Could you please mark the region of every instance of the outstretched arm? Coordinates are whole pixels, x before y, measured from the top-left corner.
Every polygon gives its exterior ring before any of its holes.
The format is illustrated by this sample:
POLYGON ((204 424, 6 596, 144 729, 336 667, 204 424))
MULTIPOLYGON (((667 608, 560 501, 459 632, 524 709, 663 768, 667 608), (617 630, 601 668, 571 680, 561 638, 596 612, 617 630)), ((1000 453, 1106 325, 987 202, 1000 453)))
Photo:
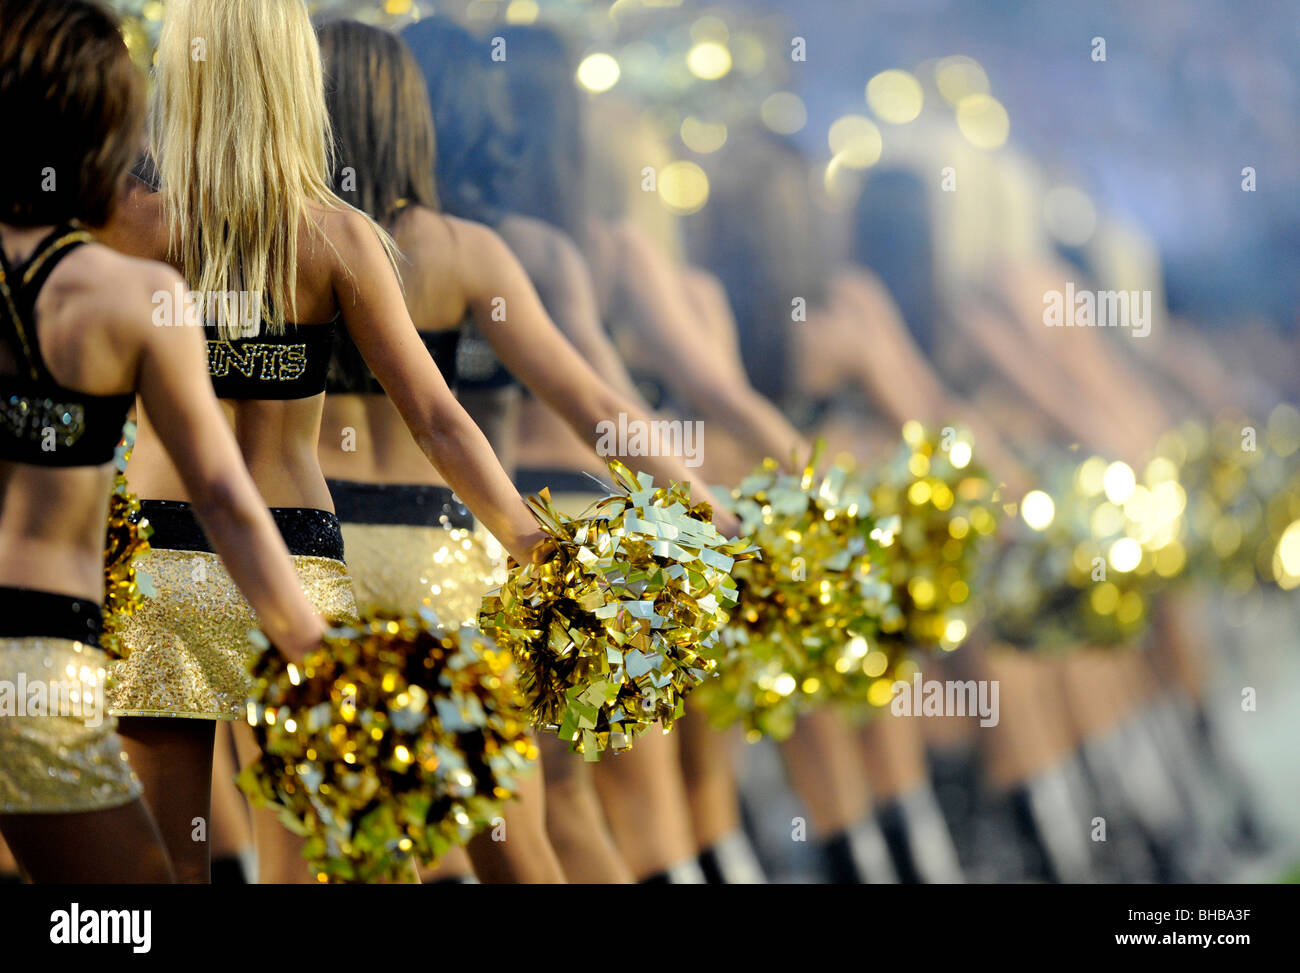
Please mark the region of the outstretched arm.
POLYGON ((617 301, 644 339, 662 352, 663 367, 660 376, 680 401, 691 405, 726 428, 747 446, 756 460, 770 456, 792 470, 797 462, 793 457, 806 450, 796 430, 749 383, 742 372, 717 369, 715 357, 697 329, 694 312, 680 280, 679 271, 636 229, 626 225, 611 229, 611 239, 619 245, 617 301))
MULTIPOLYGON (((614 389, 574 348, 552 321, 515 256, 495 232, 478 224, 456 221, 452 224, 457 238, 461 280, 465 282, 467 297, 477 324, 505 365, 540 399, 562 416, 573 431, 600 452, 601 423, 618 424, 622 415, 628 423, 652 423, 651 413, 635 398, 614 389), (505 315, 494 314, 494 302, 504 300, 505 315)), ((625 456, 629 464, 664 482, 671 480, 691 484, 692 497, 712 503, 719 530, 733 537, 740 525, 719 506, 706 485, 677 455, 625 456)))
POLYGON ((381 243, 370 224, 357 213, 340 211, 331 215, 330 239, 341 259, 333 285, 351 339, 388 394, 427 458, 473 513, 517 561, 528 561, 543 536, 538 524, 499 463, 486 438, 455 399, 422 342, 409 315, 398 280, 381 243))

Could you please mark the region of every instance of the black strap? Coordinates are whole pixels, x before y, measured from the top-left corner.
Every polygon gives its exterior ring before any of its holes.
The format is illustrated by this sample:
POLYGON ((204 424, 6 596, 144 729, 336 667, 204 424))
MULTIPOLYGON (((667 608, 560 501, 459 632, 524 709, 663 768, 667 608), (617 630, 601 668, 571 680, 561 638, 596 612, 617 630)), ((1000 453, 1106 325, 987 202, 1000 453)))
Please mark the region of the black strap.
POLYGON ((37 339, 33 312, 37 296, 56 265, 78 246, 93 239, 90 233, 74 221, 56 227, 40 241, 26 260, 17 265, 12 264, 0 245, 0 321, 6 321, 33 380, 45 380, 57 385, 45 364, 37 339))

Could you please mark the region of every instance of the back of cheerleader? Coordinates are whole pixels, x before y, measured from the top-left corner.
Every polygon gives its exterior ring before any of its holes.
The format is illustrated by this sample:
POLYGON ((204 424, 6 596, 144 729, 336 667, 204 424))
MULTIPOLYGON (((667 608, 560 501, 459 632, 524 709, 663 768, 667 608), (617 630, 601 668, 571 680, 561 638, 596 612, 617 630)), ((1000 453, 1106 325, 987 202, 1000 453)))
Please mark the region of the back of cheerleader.
POLYGON ((63 224, 47 234, 24 260, 11 262, 0 246, 0 683, 8 692, 0 691, 0 814, 41 814, 103 810, 138 798, 141 787, 128 766, 113 719, 105 714, 106 655, 99 647, 103 590, 103 547, 114 456, 133 394, 92 395, 67 386, 54 378, 42 349, 36 311, 38 297, 57 266, 91 237, 77 224, 63 224))

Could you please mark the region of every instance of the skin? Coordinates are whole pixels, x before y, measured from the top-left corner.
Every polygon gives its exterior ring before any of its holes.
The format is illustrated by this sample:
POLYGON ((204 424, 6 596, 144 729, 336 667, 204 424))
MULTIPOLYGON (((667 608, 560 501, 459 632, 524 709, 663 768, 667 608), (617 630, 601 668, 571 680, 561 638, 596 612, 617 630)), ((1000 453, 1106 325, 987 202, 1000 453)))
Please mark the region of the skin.
MULTIPOLYGON (((630 421, 649 421, 649 415, 633 396, 607 382, 550 319, 526 272, 498 234, 484 226, 416 206, 405 209, 393 229, 395 241, 410 265, 403 268, 408 303, 421 331, 440 331, 458 328, 467 310, 502 361, 538 399, 560 416, 573 434, 583 439, 587 455, 596 460, 597 424, 625 412, 630 421), (494 302, 504 302, 505 320, 494 320, 494 302)), ((369 425, 375 448, 358 465, 383 482, 428 482, 430 478, 394 479, 415 474, 418 469, 393 432, 391 417, 367 401, 369 425)), ((627 457, 631 464, 662 482, 673 480, 690 483, 693 496, 710 501, 709 488, 675 457, 627 457)), ((337 436, 322 435, 323 461, 343 476, 354 454, 336 449, 337 436)), ((715 507, 715 523, 731 537, 739 527, 732 516, 715 507)), ((330 396, 329 409, 334 409, 333 399, 377 398, 372 396, 330 396)), ((429 356, 421 344, 419 354, 428 362, 429 356)), ((343 401, 339 408, 349 409, 353 403, 343 401)))
MULTIPOLYGON (((677 401, 728 432, 756 457, 770 456, 791 470, 799 463, 792 457, 806 455, 807 444, 780 411, 750 385, 739 356, 739 346, 732 344, 726 356, 710 354, 707 334, 699 330, 684 266, 674 265, 644 233, 629 223, 594 223, 593 242, 588 252, 598 292, 606 295, 600 306, 605 320, 633 329, 639 347, 656 349, 657 373, 677 401)), ((725 299, 720 285, 711 277, 714 302, 725 299)))
MULTIPOLYGON (((163 417, 157 428, 158 450, 175 455, 175 473, 194 501, 196 514, 231 573, 262 617, 268 637, 289 657, 298 658, 319 640, 323 628, 297 584, 287 552, 242 461, 236 443, 205 380, 207 359, 200 335, 190 330, 153 328, 151 295, 179 283, 179 275, 158 263, 125 256, 98 244, 87 244, 65 257, 53 271, 35 303, 35 327, 45 361, 56 382, 77 391, 98 395, 136 393, 143 406, 163 417)), ((102 560, 103 532, 113 474, 112 464, 66 469, 0 462, 0 584, 51 591, 99 602, 103 597, 102 560)), ((0 825, 21 868, 36 881, 165 881, 188 874, 181 866, 175 872, 145 801, 137 800, 118 808, 84 814, 5 816, 0 825)), ((0 228, 3 246, 16 259, 24 258, 50 228, 0 228)), ((206 842, 193 857, 206 859, 206 842)))
MULTIPOLYGON (((372 371, 380 379, 423 454, 513 557, 524 561, 540 550, 542 534, 481 433, 453 397, 420 340, 383 247, 369 224, 356 212, 311 204, 308 211, 324 238, 301 225, 295 316, 304 328, 332 320, 337 312, 372 371)), ((267 525, 272 527, 266 506, 334 509, 316 453, 324 394, 301 400, 225 402, 222 406, 238 445, 236 455, 247 463, 267 525)), ((151 408, 147 398, 139 411, 139 432, 128 475, 142 498, 184 500, 195 497, 158 442, 174 417, 151 408)), ((103 234, 108 243, 127 252, 163 260, 171 256, 164 208, 159 195, 137 190, 103 234)), ((192 738, 203 730, 184 720, 167 720, 169 733, 137 732, 134 719, 123 720, 123 735, 135 739, 141 774, 157 782, 172 774, 180 752, 204 744, 192 738)), ((312 880, 296 853, 298 841, 280 826, 271 811, 261 809, 253 814, 261 879, 266 882, 306 882, 312 880)), ((205 877, 207 849, 181 839, 183 815, 190 810, 145 785, 179 871, 205 877)), ((192 765, 193 786, 183 789, 206 804, 211 771, 192 765)), ((195 331, 189 337, 197 357, 203 355, 202 335, 195 331)), ((162 329, 158 332, 188 333, 191 329, 162 329)), ((251 755, 245 738, 241 760, 251 755)), ((190 374, 188 388, 203 382, 190 374)), ((257 592, 258 586, 241 585, 241 590, 257 592)), ((249 599, 261 618, 259 600, 249 599)), ((189 447, 186 455, 205 453, 189 447)))
MULTIPOLYGON (((620 382, 621 366, 612 370, 613 381, 607 381, 580 352, 607 366, 618 361, 579 327, 565 334, 553 323, 519 261, 498 235, 484 226, 416 206, 404 209, 393 227, 394 238, 405 259, 403 274, 408 308, 422 331, 455 330, 468 312, 505 365, 564 423, 566 432, 595 469, 604 469, 595 452, 598 422, 625 412, 632 421, 650 417, 626 380, 620 382), (504 301, 505 320, 494 320, 494 310, 504 301)), ((321 464, 328 476, 391 483, 438 483, 426 464, 421 465, 397 413, 378 396, 327 396, 320 446, 321 464), (337 431, 349 426, 369 432, 356 438, 353 451, 343 451, 337 431)), ((627 870, 603 837, 605 831, 585 768, 571 754, 552 752, 547 761, 548 830, 567 872, 587 880, 618 881, 627 879, 627 870), (585 834, 595 840, 575 840, 585 834)), ((690 483, 693 496, 711 499, 707 486, 675 457, 627 457, 629 464, 657 478, 690 483)), ((509 220, 511 236, 534 252, 550 232, 535 221, 509 220)), ((485 396, 476 413, 490 429, 501 416, 502 403, 485 396)), ((738 522, 714 503, 715 523, 729 536, 738 532, 738 522)), ((580 284, 561 306, 566 321, 583 315, 573 306, 584 298, 580 284)), ((557 256, 571 273, 581 273, 572 245, 557 256)), ((501 843, 479 843, 480 858, 501 843)))
MULTIPOLYGON (((682 269, 669 263, 631 226, 595 225, 596 240, 584 255, 591 276, 583 280, 581 260, 569 260, 568 266, 536 268, 544 293, 577 295, 553 310, 558 320, 567 319, 602 366, 602 372, 628 382, 619 349, 608 340, 602 321, 618 320, 634 326, 627 348, 654 347, 654 371, 676 398, 698 411, 706 426, 737 440, 760 457, 770 452, 788 462, 805 447, 785 418, 751 388, 737 362, 720 361, 702 334, 682 269)), ((591 766, 591 773, 619 849, 638 880, 662 872, 693 856, 698 850, 675 734, 665 738, 651 731, 629 752, 591 766)), ((521 467, 590 469, 544 408, 525 402, 521 420, 521 467)))
POLYGON ((247 805, 234 782, 237 771, 235 746, 231 726, 217 726, 216 731, 213 764, 211 845, 213 861, 240 857, 246 849, 252 846, 253 838, 247 805))

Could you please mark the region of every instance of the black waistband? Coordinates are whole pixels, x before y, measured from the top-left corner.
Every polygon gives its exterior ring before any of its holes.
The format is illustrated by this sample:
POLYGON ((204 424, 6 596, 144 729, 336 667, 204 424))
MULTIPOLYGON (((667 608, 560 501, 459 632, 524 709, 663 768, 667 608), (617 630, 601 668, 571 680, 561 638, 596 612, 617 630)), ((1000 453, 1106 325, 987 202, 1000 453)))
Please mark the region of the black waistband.
POLYGON ((0 586, 0 638, 41 637, 67 639, 98 647, 102 619, 101 606, 91 600, 45 591, 14 587, 0 586))
POLYGON ((422 526, 471 529, 474 525, 473 515, 454 495, 450 487, 419 484, 380 484, 332 479, 327 481, 339 520, 343 523, 374 525, 422 526))
POLYGON ((527 496, 539 493, 544 488, 549 487, 551 493, 603 495, 613 492, 611 487, 601 478, 589 473, 567 469, 558 469, 536 468, 536 469, 518 469, 513 477, 516 488, 522 495, 527 496))
MULTIPOLYGON (((286 508, 270 508, 270 512, 291 555, 329 558, 343 562, 343 543, 337 515, 314 508, 286 508)), ((141 514, 155 530, 149 540, 150 547, 157 549, 214 553, 211 545, 194 515, 192 506, 186 502, 163 500, 141 500, 141 514)))

